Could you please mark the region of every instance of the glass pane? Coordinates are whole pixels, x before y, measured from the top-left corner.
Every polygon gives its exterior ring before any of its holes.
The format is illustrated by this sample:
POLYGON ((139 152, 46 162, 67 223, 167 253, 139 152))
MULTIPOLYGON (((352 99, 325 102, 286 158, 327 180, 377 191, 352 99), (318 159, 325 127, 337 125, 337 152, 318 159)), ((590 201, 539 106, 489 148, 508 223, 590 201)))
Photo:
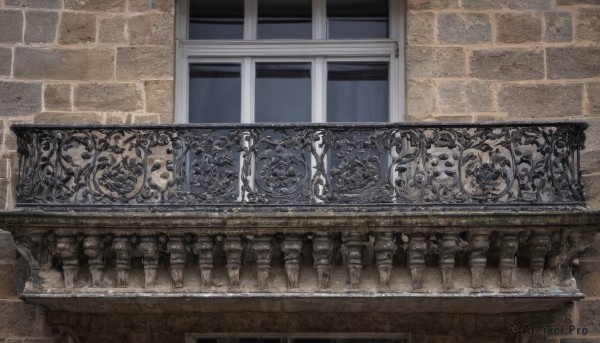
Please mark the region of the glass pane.
POLYGON ((236 64, 191 64, 190 69, 189 100, 189 123, 239 123, 241 110, 241 90, 240 65, 236 64))
POLYGON ((258 0, 258 16, 257 39, 281 39, 285 38, 292 39, 312 39, 312 0, 258 0))
POLYGON ((311 63, 256 63, 256 81, 255 94, 256 98, 255 117, 256 122, 311 122, 311 63))
POLYGON ((189 39, 243 39, 244 9, 244 4, 243 0, 221 0, 217 1, 199 0, 190 0, 190 12, 189 39))
POLYGON ((389 95, 388 88, 388 62, 360 62, 356 63, 344 62, 329 62, 328 67, 327 94, 327 122, 388 122, 389 95))
POLYGON ((327 26, 329 39, 363 39, 388 38, 388 0, 327 0, 327 26))

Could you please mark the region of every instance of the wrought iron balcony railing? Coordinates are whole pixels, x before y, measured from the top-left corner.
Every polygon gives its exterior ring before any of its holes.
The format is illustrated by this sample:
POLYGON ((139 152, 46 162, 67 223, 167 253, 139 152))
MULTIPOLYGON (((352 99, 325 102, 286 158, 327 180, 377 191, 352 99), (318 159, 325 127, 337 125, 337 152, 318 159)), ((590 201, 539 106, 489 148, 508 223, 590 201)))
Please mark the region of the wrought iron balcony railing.
POLYGON ((135 126, 72 126, 12 125, 19 142, 20 176, 17 192, 17 207, 52 207, 56 209, 109 208, 128 209, 154 207, 158 209, 263 209, 267 207, 305 209, 352 206, 358 209, 389 208, 413 209, 434 205, 445 207, 464 206, 486 208, 501 206, 531 207, 538 206, 561 207, 585 204, 579 173, 578 151, 583 148, 585 123, 575 122, 549 123, 509 123, 480 125, 434 124, 278 124, 135 126))

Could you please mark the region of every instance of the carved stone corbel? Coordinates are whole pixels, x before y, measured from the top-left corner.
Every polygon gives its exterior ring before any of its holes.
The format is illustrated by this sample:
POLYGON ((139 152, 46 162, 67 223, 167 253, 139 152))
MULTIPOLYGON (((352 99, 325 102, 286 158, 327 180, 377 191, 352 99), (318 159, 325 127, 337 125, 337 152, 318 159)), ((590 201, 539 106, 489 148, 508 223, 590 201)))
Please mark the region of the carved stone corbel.
POLYGON ((500 288, 512 288, 514 280, 514 271, 516 266, 515 259, 515 255, 518 249, 518 239, 517 235, 513 234, 505 234, 498 240, 500 248, 500 259, 499 264, 501 276, 501 281, 500 288))
POLYGON ((529 241, 530 261, 530 265, 532 272, 532 283, 533 287, 539 288, 543 287, 543 274, 546 254, 550 251, 551 247, 551 240, 549 234, 535 234, 530 237, 529 241))
POLYGON ((395 237, 393 233, 377 233, 374 247, 376 258, 376 263, 379 271, 380 281, 380 287, 389 287, 390 277, 391 272, 393 265, 393 258, 395 253, 397 249, 395 242, 395 237))
POLYGON ((425 235, 418 233, 409 235, 408 250, 408 267, 411 273, 412 287, 414 290, 422 288, 423 275, 425 267, 425 256, 427 249, 427 244, 425 235))
POLYGON ((92 278, 92 287, 103 287, 102 281, 105 268, 104 244, 104 240, 101 236, 97 235, 92 235, 84 237, 83 246, 83 252, 88 258, 88 262, 89 268, 92 278))
POLYGON ((272 249, 271 240, 272 236, 268 235, 262 235, 254 237, 253 249, 256 255, 256 265, 257 269, 258 289, 261 290, 266 290, 268 287, 268 279, 270 275, 271 263, 271 259, 272 249))
POLYGON ((242 261, 242 252, 243 248, 240 236, 234 235, 227 235, 223 244, 224 250, 226 254, 226 267, 228 271, 229 280, 229 284, 231 288, 235 288, 239 287, 240 283, 240 272, 242 261))
POLYGON ((330 270, 330 264, 333 247, 332 239, 329 234, 317 234, 313 239, 313 256, 314 264, 317 270, 318 287, 322 289, 329 287, 330 270))
POLYGON ((285 267, 288 283, 288 288, 298 288, 299 284, 298 282, 299 274, 300 260, 299 262, 300 253, 302 246, 302 242, 299 235, 291 234, 285 236, 283 243, 282 241, 281 249, 284 253, 285 267))
POLYGON ((344 233, 342 236, 342 248, 346 258, 346 263, 349 274, 349 283, 351 289, 357 289, 360 285, 360 279, 362 267, 362 250, 365 243, 363 234, 357 233, 344 233))
POLYGON ((195 243, 194 248, 196 253, 199 257, 199 266, 201 274, 201 287, 211 287, 213 282, 213 275, 214 251, 215 247, 214 242, 212 236, 199 236, 195 243))
POLYGON ((576 282, 573 276, 571 266, 573 261, 590 251, 600 252, 600 233, 588 233, 574 232, 567 230, 562 230, 561 232, 553 236, 553 245, 551 251, 547 254, 548 262, 548 267, 554 271, 560 280, 560 285, 564 287, 576 287, 576 282))
POLYGON ((78 257, 79 251, 79 243, 76 236, 64 236, 62 237, 58 237, 57 244, 57 249, 60 255, 63 265, 63 269, 65 288, 74 288, 76 283, 77 275, 79 268, 79 261, 78 257))
POLYGON ((441 271, 442 279, 442 288, 445 290, 449 290, 453 288, 453 272, 455 265, 455 255, 460 249, 458 242, 458 237, 454 234, 443 234, 440 241, 439 252, 439 267, 441 271))
POLYGON ((489 234, 485 233, 473 233, 469 238, 469 247, 470 251, 469 256, 469 262, 471 273, 472 288, 476 289, 480 289, 484 287, 484 274, 487 261, 487 252, 489 248, 489 234))
POLYGON ((128 287, 128 278, 131 267, 132 246, 130 237, 114 237, 112 245, 112 249, 116 254, 116 264, 117 278, 116 287, 128 287))
POLYGON ((44 244, 44 236, 41 234, 33 234, 28 236, 18 236, 14 238, 17 250, 24 260, 26 260, 30 266, 31 274, 29 281, 33 288, 40 288, 43 282, 40 276, 40 271, 42 264, 49 258, 43 255, 48 255, 47 248, 44 244))
POLYGON ((142 255, 143 261, 145 280, 145 288, 152 288, 155 286, 158 267, 159 257, 159 250, 157 237, 153 236, 145 236, 147 237, 142 237, 138 247, 142 255))
POLYGON ((170 265, 171 275, 173 282, 175 288, 183 288, 183 274, 185 266, 187 254, 185 244, 183 237, 174 237, 170 236, 167 244, 167 248, 170 254, 170 265))

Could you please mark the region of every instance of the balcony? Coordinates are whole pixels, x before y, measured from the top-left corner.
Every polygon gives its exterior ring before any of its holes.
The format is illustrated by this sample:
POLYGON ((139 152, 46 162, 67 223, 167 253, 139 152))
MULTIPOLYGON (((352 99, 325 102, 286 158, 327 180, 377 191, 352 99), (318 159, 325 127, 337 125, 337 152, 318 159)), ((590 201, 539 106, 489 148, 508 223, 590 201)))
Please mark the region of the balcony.
POLYGON ((305 124, 145 126, 64 126, 14 125, 20 158, 16 210, 2 214, 2 227, 13 233, 19 252, 31 265, 31 278, 22 295, 26 300, 58 310, 104 312, 124 311, 220 311, 224 308, 253 311, 377 311, 514 312, 550 309, 581 297, 571 273, 571 262, 599 241, 600 212, 585 209, 584 192, 579 177, 579 151, 583 148, 585 123, 571 122, 476 124, 305 124))

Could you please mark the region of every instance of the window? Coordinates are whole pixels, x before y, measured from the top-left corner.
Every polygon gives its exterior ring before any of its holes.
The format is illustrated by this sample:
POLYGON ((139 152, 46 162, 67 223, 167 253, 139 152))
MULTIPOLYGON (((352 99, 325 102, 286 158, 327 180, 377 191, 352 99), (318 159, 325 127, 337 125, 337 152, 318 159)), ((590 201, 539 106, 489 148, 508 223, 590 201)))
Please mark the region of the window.
POLYGON ((178 2, 177 43, 177 90, 176 120, 180 123, 325 122, 382 122, 402 120, 404 104, 403 57, 403 8, 401 0, 184 0, 178 2))

